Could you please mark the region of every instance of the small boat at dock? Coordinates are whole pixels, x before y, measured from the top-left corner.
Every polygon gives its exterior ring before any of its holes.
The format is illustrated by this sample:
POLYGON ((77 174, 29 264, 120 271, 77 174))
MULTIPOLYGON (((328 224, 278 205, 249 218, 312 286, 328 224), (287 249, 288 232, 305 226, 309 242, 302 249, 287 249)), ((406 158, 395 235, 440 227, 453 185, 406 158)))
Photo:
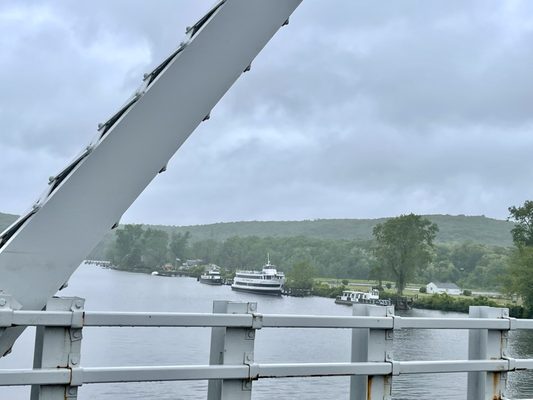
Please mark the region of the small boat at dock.
POLYGON ((384 306, 388 306, 392 305, 392 301, 389 299, 379 299, 379 291, 376 289, 371 289, 367 292, 357 291, 343 291, 341 295, 336 297, 335 302, 337 304, 351 305, 356 304, 371 304, 384 306))
POLYGON ((219 268, 213 267, 199 277, 199 282, 202 283, 210 285, 222 285, 223 283, 222 277, 221 277, 219 268))

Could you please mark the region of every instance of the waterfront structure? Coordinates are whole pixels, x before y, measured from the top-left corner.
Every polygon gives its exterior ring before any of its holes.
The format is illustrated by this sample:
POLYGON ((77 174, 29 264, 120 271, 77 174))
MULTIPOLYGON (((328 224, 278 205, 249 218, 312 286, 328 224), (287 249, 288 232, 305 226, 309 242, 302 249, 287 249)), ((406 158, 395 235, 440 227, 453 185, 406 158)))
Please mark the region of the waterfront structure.
POLYGON ((447 283, 437 282, 431 282, 426 285, 426 292, 429 294, 441 294, 445 293, 449 295, 461 295, 462 291, 456 284, 448 282, 447 283))

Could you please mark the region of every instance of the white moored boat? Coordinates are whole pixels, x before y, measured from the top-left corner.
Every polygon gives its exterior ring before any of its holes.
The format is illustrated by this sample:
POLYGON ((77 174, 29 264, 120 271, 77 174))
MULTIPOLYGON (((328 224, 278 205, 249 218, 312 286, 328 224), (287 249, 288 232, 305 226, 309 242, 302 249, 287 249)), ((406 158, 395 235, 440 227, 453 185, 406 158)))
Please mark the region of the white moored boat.
POLYGON ((219 268, 215 267, 214 267, 209 270, 200 276, 198 280, 201 283, 212 285, 222 285, 223 282, 221 277, 219 268))
POLYGON ((285 281, 285 277, 283 272, 278 272, 275 265, 270 264, 269 256, 267 262, 261 271, 237 271, 232 286, 232 290, 251 292, 260 294, 275 295, 281 295, 283 285, 285 281))
POLYGON ((341 296, 337 296, 334 303, 341 304, 351 305, 356 304, 369 304, 382 305, 387 306, 392 304, 391 299, 379 299, 379 291, 376 289, 371 289, 367 292, 355 291, 343 291, 341 296))

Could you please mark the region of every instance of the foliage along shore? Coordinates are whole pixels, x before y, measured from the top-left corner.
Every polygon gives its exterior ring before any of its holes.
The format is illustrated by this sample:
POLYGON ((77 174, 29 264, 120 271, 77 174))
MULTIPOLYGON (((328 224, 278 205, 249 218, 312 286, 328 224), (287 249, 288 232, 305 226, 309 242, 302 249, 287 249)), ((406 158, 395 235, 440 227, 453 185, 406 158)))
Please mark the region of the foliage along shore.
MULTIPOLYGON (((379 271, 374 241, 316 239, 302 236, 285 238, 275 237, 233 237, 221 242, 212 240, 194 241, 191 234, 171 233, 137 225, 126 225, 115 231, 115 238, 107 246, 101 258, 93 257, 93 259, 107 259, 120 269, 149 273, 169 263, 178 267, 187 259, 200 259, 205 264, 216 264, 231 271, 238 269, 259 269, 269 252, 272 261, 286 273, 290 273, 296 264, 306 262, 313 266, 313 271, 306 272, 312 276, 321 276, 338 279, 348 279, 377 280, 379 271)), ((511 250, 504 247, 484 245, 472 242, 450 244, 436 244, 433 262, 426 268, 417 270, 411 282, 423 284, 433 281, 454 282, 463 287, 473 289, 500 290, 511 250)))
POLYGON ((483 296, 476 296, 471 298, 455 297, 442 293, 444 294, 434 294, 430 296, 419 297, 414 301, 413 306, 415 308, 436 310, 443 311, 451 311, 455 312, 468 313, 470 306, 484 306, 508 308, 511 317, 518 318, 529 318, 533 317, 533 313, 520 305, 508 303, 502 305, 487 297, 483 296))
MULTIPOLYGON (((501 307, 508 308, 510 317, 517 318, 533 318, 533 313, 522 306, 512 303, 500 304, 493 300, 485 296, 475 296, 470 298, 460 297, 455 297, 445 293, 441 294, 434 294, 430 296, 418 296, 413 298, 412 308, 426 309, 450 312, 469 313, 469 306, 480 306, 501 307)), ((345 290, 351 290, 345 286, 332 287, 324 284, 318 284, 313 286, 311 294, 315 296, 333 298, 339 296, 345 290)), ((394 292, 382 291, 379 298, 389 298, 394 301, 398 295, 394 292)))

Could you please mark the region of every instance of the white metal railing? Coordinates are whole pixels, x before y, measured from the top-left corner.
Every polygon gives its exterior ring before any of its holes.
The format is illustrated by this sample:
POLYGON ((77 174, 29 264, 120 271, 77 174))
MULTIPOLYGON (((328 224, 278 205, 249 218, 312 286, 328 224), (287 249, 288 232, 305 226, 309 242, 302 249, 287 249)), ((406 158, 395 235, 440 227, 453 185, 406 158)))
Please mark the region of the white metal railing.
POLYGON ((318 376, 351 376, 350 399, 385 399, 391 396, 393 376, 407 374, 468 372, 467 400, 505 398, 507 372, 518 370, 533 370, 533 359, 512 359, 507 355, 507 335, 510 330, 533 329, 533 320, 510 319, 507 308, 471 307, 469 318, 410 318, 395 316, 393 307, 366 305, 354 305, 354 316, 287 315, 258 314, 256 303, 214 302, 213 314, 200 313, 91 312, 83 309, 84 300, 79 298, 54 298, 49 300, 46 311, 15 310, 15 303, 11 297, 0 294, 0 339, 3 328, 37 326, 34 362, 34 369, 0 369, 0 386, 32 385, 31 399, 75 399, 80 385, 96 383, 194 380, 209 380, 207 399, 211 400, 228 399, 251 399, 253 381, 264 378, 278 378, 318 376), (80 353, 83 327, 127 327, 212 327, 209 365, 116 367, 97 367, 85 368, 80 366, 80 353), (351 363, 287 363, 273 364, 255 363, 253 354, 256 330, 266 328, 331 328, 352 329, 352 350, 351 363), (396 361, 392 354, 393 331, 400 329, 469 329, 469 359, 437 361, 396 361))

